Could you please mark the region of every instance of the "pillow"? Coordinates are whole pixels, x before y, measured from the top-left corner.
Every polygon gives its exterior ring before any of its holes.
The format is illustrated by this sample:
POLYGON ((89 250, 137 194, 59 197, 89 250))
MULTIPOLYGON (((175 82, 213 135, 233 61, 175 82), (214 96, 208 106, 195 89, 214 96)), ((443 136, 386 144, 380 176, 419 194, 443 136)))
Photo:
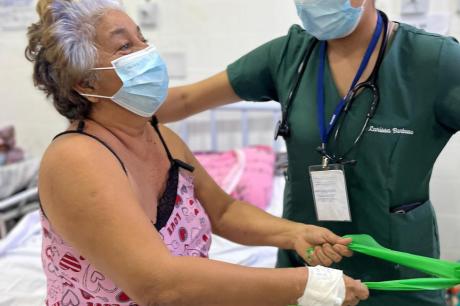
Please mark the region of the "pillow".
POLYGON ((197 152, 195 155, 199 161, 211 176, 221 188, 233 197, 238 200, 246 201, 262 209, 266 208, 270 201, 272 193, 275 159, 275 154, 270 146, 255 146, 241 149, 222 152, 197 152))

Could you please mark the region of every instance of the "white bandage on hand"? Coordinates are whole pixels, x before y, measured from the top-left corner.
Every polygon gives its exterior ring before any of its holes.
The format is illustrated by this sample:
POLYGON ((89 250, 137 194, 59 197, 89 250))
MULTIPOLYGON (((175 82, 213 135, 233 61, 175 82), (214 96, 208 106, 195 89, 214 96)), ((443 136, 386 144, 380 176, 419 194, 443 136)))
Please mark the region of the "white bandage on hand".
POLYGON ((344 302, 346 291, 343 276, 343 272, 339 270, 318 266, 315 267, 308 267, 309 272, 308 281, 303 296, 298 299, 299 306, 340 306, 344 302))

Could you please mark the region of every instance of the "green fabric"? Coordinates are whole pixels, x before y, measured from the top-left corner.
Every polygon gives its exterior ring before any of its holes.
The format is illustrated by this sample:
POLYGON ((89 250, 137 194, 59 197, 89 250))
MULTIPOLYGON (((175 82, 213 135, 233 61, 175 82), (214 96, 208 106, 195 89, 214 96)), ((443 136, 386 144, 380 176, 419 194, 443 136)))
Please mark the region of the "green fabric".
POLYGON ((351 250, 375 257, 411 268, 440 278, 428 278, 410 279, 379 282, 365 282, 369 289, 409 291, 414 290, 434 290, 451 288, 460 283, 460 264, 453 262, 425 257, 406 253, 391 250, 382 246, 369 235, 347 235, 346 238, 352 238, 352 243, 348 245, 351 250))
POLYGON ((453 287, 460 283, 460 279, 436 278, 419 278, 417 279, 401 280, 378 282, 365 282, 364 284, 370 289, 378 290, 397 291, 408 291, 431 290, 447 289, 453 287))
MULTIPOLYGON (((315 49, 304 73, 289 115, 291 137, 287 140, 288 164, 283 216, 289 220, 326 227, 341 236, 353 233, 363 233, 370 234, 385 247, 395 250, 439 259, 439 242, 435 215, 429 197, 429 183, 433 166, 438 156, 451 137, 460 127, 460 46, 452 39, 426 33, 401 23, 386 55, 379 73, 380 105, 370 124, 374 129, 387 129, 392 133, 384 133, 367 130, 358 146, 346 158, 358 160, 356 166, 347 166, 345 170, 351 211, 353 222, 317 222, 308 172, 308 166, 320 164, 321 158, 315 149, 321 144, 317 122, 316 92, 319 49, 315 49), (404 215, 390 213, 390 208, 419 201, 422 206, 404 215), (393 133, 393 128, 411 130, 413 135, 393 133)), ((302 57, 312 38, 299 26, 292 26, 287 35, 276 39, 260 47, 228 66, 227 73, 233 89, 243 100, 258 101, 274 100, 285 103, 302 57)), ((424 277, 421 272, 358 253, 334 266, 354 278, 369 282, 424 277)), ((399 305, 412 306, 444 306, 442 291, 417 293, 375 292, 369 300, 359 305, 367 306, 399 305)), ((357 97, 344 125, 342 135, 338 143, 330 142, 328 146, 332 151, 344 152, 359 133, 371 99, 365 92, 357 97)), ((329 120, 340 98, 328 62, 325 74, 325 110, 329 120)), ((303 266, 303 262, 294 251, 279 250, 277 267, 303 266)))

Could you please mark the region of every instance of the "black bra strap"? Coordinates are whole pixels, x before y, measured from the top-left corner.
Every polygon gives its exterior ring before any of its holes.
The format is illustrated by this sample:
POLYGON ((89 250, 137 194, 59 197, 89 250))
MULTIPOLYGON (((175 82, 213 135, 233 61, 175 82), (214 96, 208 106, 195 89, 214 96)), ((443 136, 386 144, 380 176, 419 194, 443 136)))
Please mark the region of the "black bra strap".
POLYGON ((156 117, 154 116, 153 115, 151 122, 152 127, 154 128, 158 135, 160 139, 167 154, 167 156, 170 162, 174 164, 174 160, 165 141, 160 132, 158 126, 158 121, 156 117))
POLYGON ((127 171, 124 165, 124 164, 120 158, 110 146, 102 140, 95 136, 84 132, 84 128, 85 124, 83 120, 81 120, 78 125, 77 130, 67 131, 60 133, 53 138, 53 140, 63 135, 70 134, 79 134, 84 135, 90 137, 94 139, 100 143, 110 151, 116 158, 119 162, 126 175, 127 171))
POLYGON ((82 120, 80 120, 78 124, 77 131, 83 133, 85 125, 85 122, 82 120))
POLYGON ((150 121, 153 128, 154 128, 158 135, 164 147, 167 154, 169 160, 172 166, 178 166, 190 172, 194 172, 194 167, 178 159, 174 159, 171 154, 169 149, 158 127, 158 119, 154 116, 153 116, 151 121, 150 121))

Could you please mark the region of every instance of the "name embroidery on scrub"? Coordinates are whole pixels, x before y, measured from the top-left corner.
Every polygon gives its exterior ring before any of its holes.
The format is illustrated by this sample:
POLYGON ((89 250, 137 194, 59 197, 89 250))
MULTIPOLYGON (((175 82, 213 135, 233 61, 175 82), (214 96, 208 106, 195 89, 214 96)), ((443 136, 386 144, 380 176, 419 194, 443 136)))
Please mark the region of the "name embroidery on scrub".
POLYGON ((413 135, 416 133, 412 130, 410 130, 402 128, 387 128, 370 126, 368 130, 368 132, 371 132, 385 134, 400 134, 409 135, 413 135))

